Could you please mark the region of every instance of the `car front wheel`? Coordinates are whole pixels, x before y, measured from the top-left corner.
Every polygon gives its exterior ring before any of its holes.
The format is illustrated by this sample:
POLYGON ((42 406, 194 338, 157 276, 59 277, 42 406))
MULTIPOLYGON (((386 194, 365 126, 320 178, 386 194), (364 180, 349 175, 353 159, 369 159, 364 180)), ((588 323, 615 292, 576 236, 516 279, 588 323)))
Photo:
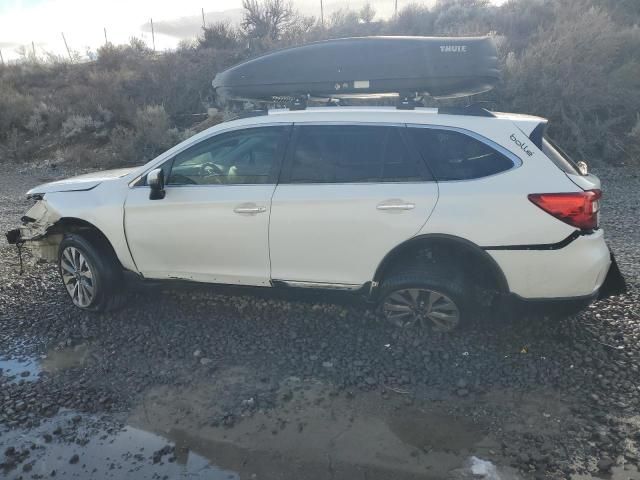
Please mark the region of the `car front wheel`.
POLYGON ((97 236, 72 233, 65 235, 59 247, 58 260, 58 267, 63 284, 74 305, 80 309, 92 311, 102 311, 114 309, 122 304, 123 294, 121 287, 122 272, 115 256, 97 236))

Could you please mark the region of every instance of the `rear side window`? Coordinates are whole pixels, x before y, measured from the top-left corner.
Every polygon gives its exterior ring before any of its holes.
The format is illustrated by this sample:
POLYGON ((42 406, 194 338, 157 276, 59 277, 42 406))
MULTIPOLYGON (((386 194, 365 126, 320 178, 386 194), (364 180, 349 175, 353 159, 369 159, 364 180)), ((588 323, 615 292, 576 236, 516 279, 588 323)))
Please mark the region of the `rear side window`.
POLYGON ((564 172, 569 174, 580 175, 580 172, 578 168, 571 158, 551 141, 544 137, 542 144, 542 151, 554 164, 564 172))
POLYGON ((436 179, 440 181, 463 180, 479 178, 496 174, 514 168, 514 162, 488 145, 472 137, 461 132, 431 128, 421 128, 413 127, 408 129, 420 153, 428 165, 436 179))
POLYGON ((397 127, 337 125, 303 125, 298 127, 297 141, 291 158, 290 183, 345 183, 368 182, 403 182, 423 180, 423 173, 416 158, 410 154, 397 127))

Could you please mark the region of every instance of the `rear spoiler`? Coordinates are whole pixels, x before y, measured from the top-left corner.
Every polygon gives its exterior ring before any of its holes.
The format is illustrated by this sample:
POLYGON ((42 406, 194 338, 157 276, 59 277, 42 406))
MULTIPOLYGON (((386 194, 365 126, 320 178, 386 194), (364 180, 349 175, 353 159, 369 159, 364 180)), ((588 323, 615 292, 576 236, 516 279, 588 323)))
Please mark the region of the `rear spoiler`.
POLYGON ((548 123, 547 119, 539 123, 534 129, 529 136, 529 139, 533 142, 535 146, 542 150, 543 146, 543 140, 546 129, 548 123))

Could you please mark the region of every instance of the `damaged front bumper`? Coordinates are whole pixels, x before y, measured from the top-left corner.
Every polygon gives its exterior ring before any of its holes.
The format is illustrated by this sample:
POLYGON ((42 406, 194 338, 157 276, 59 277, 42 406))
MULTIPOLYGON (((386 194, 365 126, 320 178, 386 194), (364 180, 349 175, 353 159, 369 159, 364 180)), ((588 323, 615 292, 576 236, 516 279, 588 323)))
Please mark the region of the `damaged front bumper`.
POLYGON ((22 225, 18 228, 10 230, 5 234, 8 243, 19 246, 24 246, 35 258, 49 262, 57 260, 57 249, 62 237, 62 233, 57 233, 51 229, 61 217, 58 214, 50 209, 45 200, 38 200, 27 212, 21 219, 22 225))

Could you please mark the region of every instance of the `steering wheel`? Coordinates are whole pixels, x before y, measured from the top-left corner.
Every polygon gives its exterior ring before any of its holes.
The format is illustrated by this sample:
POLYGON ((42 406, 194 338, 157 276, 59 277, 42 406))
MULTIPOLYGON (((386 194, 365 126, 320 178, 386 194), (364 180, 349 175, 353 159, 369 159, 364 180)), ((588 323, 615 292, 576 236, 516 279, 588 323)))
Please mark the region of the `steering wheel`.
POLYGON ((217 165, 211 162, 203 164, 200 169, 200 175, 202 179, 202 183, 207 184, 221 184, 225 183, 226 173, 217 165))
POLYGON ((201 170, 200 175, 202 176, 225 175, 225 173, 219 166, 212 162, 208 162, 203 164, 200 168, 201 170))

